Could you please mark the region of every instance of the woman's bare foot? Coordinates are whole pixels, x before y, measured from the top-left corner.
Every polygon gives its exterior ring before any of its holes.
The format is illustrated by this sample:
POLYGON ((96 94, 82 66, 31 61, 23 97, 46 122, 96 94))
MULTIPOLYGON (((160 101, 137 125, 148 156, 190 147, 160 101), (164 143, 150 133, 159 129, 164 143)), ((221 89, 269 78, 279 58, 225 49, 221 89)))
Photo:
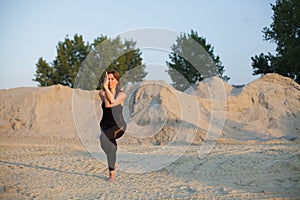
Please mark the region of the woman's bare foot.
POLYGON ((109 177, 108 181, 111 182, 113 182, 115 177, 115 175, 114 171, 109 171, 109 177))

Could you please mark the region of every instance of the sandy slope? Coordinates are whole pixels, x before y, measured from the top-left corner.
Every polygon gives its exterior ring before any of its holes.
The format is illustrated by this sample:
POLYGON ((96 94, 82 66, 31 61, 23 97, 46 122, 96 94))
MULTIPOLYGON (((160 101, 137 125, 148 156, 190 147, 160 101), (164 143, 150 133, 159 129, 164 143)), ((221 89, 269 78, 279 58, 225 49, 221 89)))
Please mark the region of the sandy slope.
POLYGON ((269 74, 242 87, 232 86, 215 77, 196 84, 190 91, 180 92, 162 82, 144 82, 136 88, 126 88, 128 96, 125 107, 128 123, 126 134, 119 141, 117 180, 112 184, 107 182, 107 170, 104 155, 99 146, 99 120, 102 115, 99 105, 100 101, 96 91, 73 90, 60 85, 40 88, 18 88, 0 91, 0 199, 192 199, 299 199, 300 183, 300 86, 292 80, 276 74, 269 74), (200 149, 207 144, 212 146, 211 152, 200 159, 200 149), (219 136, 216 132, 223 118, 224 122, 219 136), (143 173, 133 173, 138 171, 143 173))
MULTIPOLYGON (((164 82, 155 81, 145 82, 132 90, 126 89, 128 97, 124 106, 126 118, 128 123, 128 142, 132 143, 155 144, 168 144, 179 131, 189 133, 187 139, 183 134, 176 142, 186 142, 200 144, 203 138, 208 137, 211 127, 212 132, 220 131, 221 140, 232 140, 248 141, 252 140, 261 141, 276 139, 293 140, 299 140, 300 124, 300 86, 291 79, 275 74, 268 74, 242 87, 236 88, 215 77, 196 84, 192 92, 179 92, 164 82), (195 137, 195 141, 187 140, 191 137, 195 137)), ((96 91, 86 92, 88 91, 75 90, 59 85, 39 88, 19 88, 7 90, 0 90, 0 134, 29 134, 33 136, 45 136, 78 139, 78 133, 91 138, 95 138, 99 128, 98 122, 102 115, 100 107, 101 103, 96 91)))

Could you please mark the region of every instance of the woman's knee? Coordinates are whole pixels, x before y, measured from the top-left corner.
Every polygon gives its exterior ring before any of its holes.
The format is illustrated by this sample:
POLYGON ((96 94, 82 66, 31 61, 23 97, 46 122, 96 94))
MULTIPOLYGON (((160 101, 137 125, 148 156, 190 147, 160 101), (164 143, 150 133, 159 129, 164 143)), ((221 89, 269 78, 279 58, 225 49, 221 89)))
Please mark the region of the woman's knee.
POLYGON ((124 130, 120 129, 118 129, 115 133, 115 139, 117 139, 121 137, 122 137, 125 132, 124 130))

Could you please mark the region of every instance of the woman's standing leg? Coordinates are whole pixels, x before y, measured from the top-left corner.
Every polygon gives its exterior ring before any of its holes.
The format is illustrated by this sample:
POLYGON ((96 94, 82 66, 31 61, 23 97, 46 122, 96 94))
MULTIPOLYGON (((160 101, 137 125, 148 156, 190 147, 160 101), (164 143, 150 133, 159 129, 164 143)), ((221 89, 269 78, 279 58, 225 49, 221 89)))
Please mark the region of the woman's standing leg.
POLYGON ((116 159, 117 144, 115 140, 114 139, 110 140, 103 132, 100 137, 100 141, 101 147, 105 153, 107 157, 108 167, 109 171, 109 175, 110 179, 108 180, 112 181, 114 178, 114 174, 116 159))

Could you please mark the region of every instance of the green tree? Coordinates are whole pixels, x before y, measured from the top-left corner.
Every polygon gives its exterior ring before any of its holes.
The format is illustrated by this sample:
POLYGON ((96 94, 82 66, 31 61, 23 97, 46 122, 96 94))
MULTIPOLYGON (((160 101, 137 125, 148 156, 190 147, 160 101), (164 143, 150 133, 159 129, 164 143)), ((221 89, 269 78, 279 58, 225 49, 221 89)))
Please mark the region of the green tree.
POLYGON ((40 84, 38 85, 40 86, 49 86, 54 84, 54 73, 53 69, 43 58, 39 58, 39 59, 36 65, 37 69, 36 70, 35 79, 32 79, 40 84))
POLYGON ((300 0, 277 0, 275 5, 270 4, 274 13, 272 19, 273 20, 272 24, 268 27, 263 28, 264 40, 268 41, 273 42, 277 45, 276 50, 276 56, 269 53, 266 55, 262 53, 258 56, 251 57, 252 62, 253 74, 254 75, 264 74, 269 73, 277 73, 282 75, 293 79, 300 84, 300 62, 299 58, 300 52, 300 38, 299 40, 300 32, 300 0))
POLYGON ((104 78, 104 70, 114 70, 118 71, 123 81, 136 82, 142 81, 147 74, 145 71, 145 65, 142 64, 141 51, 135 47, 136 43, 132 41, 125 40, 124 42, 118 37, 115 39, 109 39, 108 37, 104 36, 97 37, 90 45, 84 42, 82 37, 76 34, 72 40, 66 37, 64 42, 59 42, 57 48, 57 55, 55 59, 50 65, 44 60, 41 57, 36 65, 36 72, 34 81, 38 82, 40 86, 47 86, 55 84, 60 84, 72 87, 78 87, 84 89, 95 89, 100 87, 100 83, 102 83, 104 78), (131 70, 134 68, 139 70, 131 70), (137 73, 129 73, 131 72, 139 72, 137 73))
MULTIPOLYGON (((142 54, 138 48, 136 48, 136 42, 129 40, 125 40, 123 44, 120 37, 116 37, 115 39, 103 38, 95 38, 93 45, 93 49, 99 53, 102 53, 103 62, 99 61, 105 66, 109 66, 105 68, 108 70, 116 70, 122 78, 122 83, 129 83, 127 82, 134 83, 141 82, 147 74, 145 71, 145 66, 142 62, 141 54, 142 54)), ((103 83, 104 77, 104 72, 99 80, 99 84, 103 83)))
POLYGON ((67 37, 64 42, 59 42, 57 48, 57 54, 56 58, 53 62, 53 67, 55 72, 54 83, 55 84, 60 84, 72 87, 74 86, 75 79, 77 75, 77 73, 81 65, 81 64, 87 56, 89 52, 89 45, 87 44, 83 41, 83 37, 76 34, 75 33, 73 41, 67 37))
POLYGON ((219 56, 215 56, 213 47, 210 44, 206 43, 206 39, 199 36, 193 29, 189 35, 184 33, 179 36, 176 41, 176 43, 171 46, 172 52, 169 54, 170 62, 167 61, 167 65, 169 68, 167 71, 171 78, 173 83, 172 84, 175 88, 182 91, 188 88, 192 84, 196 82, 212 76, 217 76, 221 78, 227 82, 230 78, 223 75, 225 71, 219 56))
POLYGON ((76 76, 81 64, 88 54, 89 50, 89 45, 84 42, 82 36, 75 34, 73 39, 69 39, 67 35, 64 42, 59 42, 56 48, 57 50, 57 55, 54 61, 49 65, 46 61, 41 58, 40 57, 36 65, 36 69, 35 78, 32 80, 39 83, 39 86, 48 86, 56 84, 60 84, 72 87, 74 86, 76 76))
POLYGON ((104 70, 108 71, 113 70, 117 71, 121 77, 122 84, 134 83, 142 81, 147 74, 145 71, 145 66, 142 62, 141 54, 140 50, 136 46, 136 42, 126 40, 123 42, 120 37, 116 37, 115 39, 111 39, 105 36, 100 36, 95 39, 91 45, 89 56, 84 60, 83 66, 78 74, 77 79, 77 83, 76 87, 88 89, 95 88, 100 88, 105 76, 104 70))

